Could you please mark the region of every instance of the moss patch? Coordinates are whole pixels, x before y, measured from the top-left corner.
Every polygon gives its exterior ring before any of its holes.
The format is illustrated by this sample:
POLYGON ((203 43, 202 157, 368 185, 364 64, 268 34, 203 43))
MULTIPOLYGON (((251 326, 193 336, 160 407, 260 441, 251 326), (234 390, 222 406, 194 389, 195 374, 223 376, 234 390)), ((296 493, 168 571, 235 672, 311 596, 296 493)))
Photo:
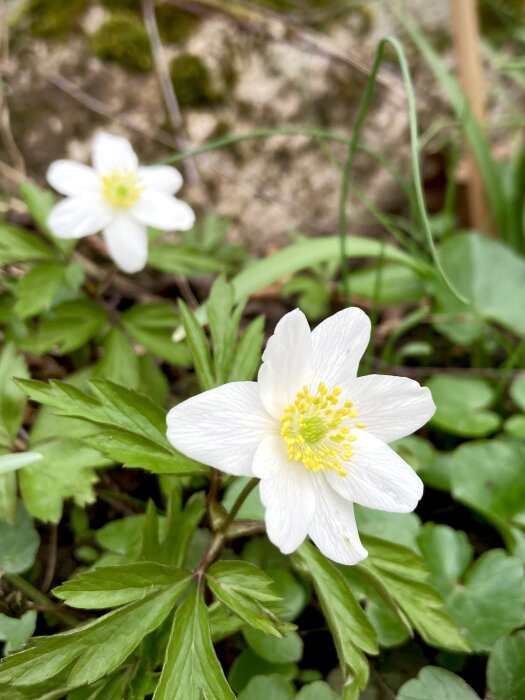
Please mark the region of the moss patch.
POLYGON ((160 34, 163 41, 172 43, 176 43, 181 41, 193 34, 200 24, 200 19, 196 16, 190 13, 168 4, 161 4, 156 11, 156 16, 160 34))
POLYGON ((101 59, 113 61, 131 70, 146 71, 152 68, 153 63, 148 36, 141 20, 134 13, 121 11, 113 14, 91 37, 91 48, 93 53, 101 59))
POLYGON ((213 103, 218 101, 219 97, 212 87, 210 75, 208 70, 201 59, 198 56, 190 54, 184 54, 173 59, 170 64, 170 73, 176 95, 181 106, 201 106, 213 103))
POLYGON ((47 38, 55 38, 80 29, 80 17, 89 5, 90 0, 50 0, 30 0, 26 7, 21 19, 23 23, 27 22, 29 31, 32 35, 47 38))

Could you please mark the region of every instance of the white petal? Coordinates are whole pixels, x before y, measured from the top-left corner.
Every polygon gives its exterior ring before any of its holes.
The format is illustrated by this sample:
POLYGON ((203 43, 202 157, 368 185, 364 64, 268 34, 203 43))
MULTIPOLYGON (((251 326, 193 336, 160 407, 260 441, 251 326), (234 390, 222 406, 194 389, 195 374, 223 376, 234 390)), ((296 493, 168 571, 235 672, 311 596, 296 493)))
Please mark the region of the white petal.
POLYGON ((370 339, 371 326, 370 319, 362 310, 356 307, 352 307, 343 310, 333 315, 318 325, 312 333, 312 363, 314 375, 312 381, 312 386, 317 387, 319 382, 324 382, 330 390, 356 376, 359 363, 370 339))
POLYGON ((105 132, 96 134, 93 144, 93 164, 96 170, 100 174, 106 174, 116 170, 136 170, 138 167, 138 159, 130 143, 126 138, 113 135, 105 132))
POLYGON ((188 230, 193 227, 195 220, 195 215, 189 204, 154 189, 145 189, 136 203, 131 210, 132 214, 143 224, 154 227, 161 230, 188 230))
POLYGON ((94 169, 83 164, 68 160, 57 160, 52 163, 48 169, 46 176, 49 183, 54 189, 64 195, 80 195, 87 192, 91 192, 100 190, 100 179, 94 169))
POLYGON ((371 433, 384 442, 391 442, 414 432, 427 422, 435 412, 435 406, 428 388, 420 386, 418 382, 408 378, 391 376, 375 375, 370 375, 356 379, 344 387, 347 395, 353 402, 358 415, 357 420, 365 424, 367 432, 371 433))
POLYGON ((340 564, 353 565, 367 557, 367 551, 361 544, 358 532, 352 503, 346 501, 328 487, 327 483, 320 483, 317 492, 317 509, 309 529, 309 535, 318 548, 326 557, 340 564))
POLYGON ((346 499, 367 507, 390 512, 410 512, 414 510, 423 493, 423 482, 410 466, 386 444, 364 430, 356 431, 357 439, 353 444, 353 454, 349 462, 344 464, 349 474, 343 478, 334 471, 325 472, 324 476, 333 489, 346 499))
POLYGON ((96 233, 101 230, 111 221, 112 215, 100 195, 92 194, 85 194, 66 198, 53 207, 48 217, 48 224, 52 232, 59 238, 79 238, 96 233))
POLYGON ((128 215, 120 214, 104 229, 104 237, 111 257, 118 267, 127 273, 131 274, 142 270, 147 263, 148 245, 147 233, 144 226, 128 215))
POLYGON ((265 509, 265 519, 267 536, 285 555, 293 552, 305 539, 316 508, 315 475, 307 470, 301 463, 288 461, 284 440, 279 436, 271 436, 262 441, 254 457, 253 474, 261 478, 260 487, 260 496, 265 509))
POLYGON ((252 464, 256 450, 263 439, 279 430, 278 424, 266 412, 260 402, 256 382, 233 382, 202 393, 187 400, 171 409, 167 417, 167 436, 172 445, 182 453, 198 461, 233 475, 252 476, 252 464))
POLYGON ((281 318, 276 327, 274 333, 269 339, 262 357, 263 362, 258 375, 258 382, 262 403, 270 414, 277 418, 281 418, 285 407, 291 404, 295 400, 297 392, 305 385, 309 385, 311 377, 311 335, 309 326, 305 316, 298 308, 281 318))
POLYGON ((168 195, 173 195, 181 188, 183 181, 182 177, 179 171, 172 167, 168 166, 150 166, 139 168, 139 175, 145 187, 157 190, 168 195))

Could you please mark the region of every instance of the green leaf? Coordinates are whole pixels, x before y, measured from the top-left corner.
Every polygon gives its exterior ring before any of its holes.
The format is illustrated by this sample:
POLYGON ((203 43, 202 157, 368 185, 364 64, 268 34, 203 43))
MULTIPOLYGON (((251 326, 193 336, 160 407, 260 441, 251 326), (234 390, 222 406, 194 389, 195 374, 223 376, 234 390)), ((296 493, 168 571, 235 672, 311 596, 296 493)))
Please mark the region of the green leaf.
POLYGON ((52 192, 43 189, 28 180, 20 184, 20 193, 30 213, 41 231, 45 233, 54 244, 58 248, 65 254, 71 253, 78 243, 78 239, 61 239, 54 236, 47 223, 49 214, 56 201, 52 192))
POLYGON ((89 299, 81 299, 73 301, 67 301, 55 307, 42 319, 38 328, 22 339, 19 343, 21 349, 38 354, 44 354, 50 351, 56 354, 67 354, 82 347, 97 334, 106 321, 106 313, 100 305, 89 299))
POLYGON ((355 513, 359 531, 365 534, 391 541, 417 550, 416 540, 421 524, 418 516, 413 513, 389 513, 380 511, 376 511, 356 505, 355 508, 355 513))
POLYGON ((225 383, 238 328, 239 316, 232 315, 233 299, 233 289, 221 275, 216 280, 211 290, 207 305, 207 312, 213 348, 213 365, 216 385, 225 383))
POLYGON ((9 657, 0 664, 0 684, 8 683, 14 686, 25 686, 44 682, 62 671, 67 671, 67 686, 73 688, 77 686, 92 683, 115 670, 134 650, 145 636, 158 627, 169 614, 185 587, 186 583, 150 595, 70 631, 50 637, 34 638, 32 647, 9 657))
MULTIPOLYGON (((304 240, 293 244, 268 257, 250 264, 231 280, 234 291, 235 304, 248 298, 254 293, 302 269, 307 269, 323 262, 340 261, 341 253, 341 242, 339 236, 333 236, 304 240)), ((379 257, 386 261, 397 262, 419 270, 417 261, 396 247, 378 241, 357 236, 346 236, 346 252, 350 259, 365 257, 379 257)), ((195 313, 199 323, 206 321, 206 308, 202 305, 195 313)), ((174 340, 179 341, 185 337, 185 328, 178 328, 174 334, 174 340)))
POLYGON ((479 696, 458 676, 444 669, 429 666, 422 669, 419 674, 417 679, 410 680, 402 686, 397 696, 398 700, 480 700, 479 696))
POLYGON ((254 629, 250 627, 243 627, 243 634, 246 641, 252 650, 259 656, 268 662, 276 664, 283 663, 293 663, 301 660, 303 652, 303 643, 301 638, 296 632, 292 631, 286 633, 283 637, 279 638, 271 634, 266 634, 258 629, 254 629))
POLYGON ((328 684, 323 681, 317 681, 303 686, 296 696, 296 700, 338 700, 339 696, 335 692, 328 684))
POLYGON ((292 680, 297 677, 299 673, 299 667, 295 664, 272 664, 264 660, 253 652, 250 648, 246 648, 237 657, 231 666, 228 678, 230 684, 235 691, 238 692, 245 688, 251 679, 257 676, 263 675, 267 676, 272 675, 279 675, 288 680, 292 680))
POLYGON ((202 328, 195 316, 181 300, 179 300, 179 307, 182 321, 192 356, 196 373, 203 390, 211 389, 216 386, 212 367, 210 351, 208 341, 202 328))
POLYGON ((0 568, 7 573, 16 574, 25 572, 33 565, 40 543, 40 539, 31 519, 23 507, 21 502, 18 502, 16 512, 16 521, 12 525, 0 520, 0 568))
MULTIPOLYGON (((237 514, 235 519, 264 520, 264 508, 261 502, 259 492, 258 484, 250 493, 241 506, 237 514)), ((222 500, 222 506, 229 512, 240 494, 249 481, 249 477, 237 477, 227 487, 222 500)))
POLYGON ((62 264, 55 262, 42 262, 35 266, 20 279, 15 289, 15 295, 17 299, 14 309, 20 318, 24 319, 38 314, 50 308, 63 281, 66 269, 62 264))
POLYGON ((249 381, 253 380, 255 373, 261 362, 261 348, 264 337, 264 316, 261 315, 252 320, 248 325, 242 334, 236 346, 227 381, 249 381))
POLYGON ((525 372, 520 374, 515 378, 510 387, 509 391, 510 395, 517 407, 524 411, 525 411, 525 372))
POLYGON ((179 608, 174 618, 172 630, 160 679, 153 700, 200 700, 204 697, 208 699, 235 700, 235 696, 228 684, 214 650, 211 639, 208 612, 199 589, 195 588, 179 608))
POLYGON ((21 228, 0 221, 0 265, 23 262, 46 260, 53 260, 56 256, 54 252, 40 237, 21 228))
POLYGON ((410 632, 407 628, 401 621, 396 613, 382 601, 375 601, 370 597, 366 607, 367 614, 377 634, 378 640, 381 647, 390 648, 398 646, 407 641, 410 637, 410 632))
POLYGON ((101 360, 95 365, 93 377, 103 379, 110 380, 118 384, 124 385, 128 388, 134 390, 138 390, 140 386, 140 370, 138 357, 126 336, 118 329, 114 327, 109 332, 104 341, 104 354, 101 360))
POLYGON ((505 422, 503 427, 506 434, 512 437, 520 439, 525 439, 525 414, 516 414, 509 417, 505 422))
POLYGON ((80 574, 53 590, 53 594, 62 600, 72 608, 96 609, 115 607, 143 598, 156 591, 189 582, 189 573, 185 571, 153 562, 136 562, 138 563, 109 567, 101 567, 80 574))
POLYGON ((295 696, 291 684, 285 680, 282 676, 276 675, 262 675, 253 677, 238 696, 238 700, 293 700, 295 696))
POLYGON ((425 291, 422 277, 413 270, 405 266, 388 264, 390 265, 374 266, 358 269, 352 273, 352 294, 375 300, 376 303, 387 304, 396 304, 408 301, 413 304, 423 297, 425 291))
POLYGON ((473 554, 473 549, 466 534, 444 525, 436 525, 432 523, 426 523, 422 528, 418 538, 418 543, 426 563, 431 573, 428 580, 446 599, 453 591, 457 582, 462 576, 471 561, 473 554))
POLYGON ((121 315, 121 321, 129 334, 145 348, 159 357, 174 364, 184 367, 190 366, 191 358, 187 345, 179 343, 175 344, 171 338, 174 328, 181 322, 172 304, 164 303, 152 303, 150 304, 136 304, 121 315))
POLYGON ((98 479, 94 469, 98 467, 107 466, 108 462, 97 452, 72 438, 56 438, 36 445, 34 449, 42 455, 42 459, 34 465, 27 466, 20 472, 19 481, 23 501, 30 514, 45 522, 58 523, 61 519, 64 499, 71 498, 80 506, 95 501, 93 486, 98 479))
POLYGON ((450 433, 466 437, 483 437, 497 430, 501 422, 499 415, 487 409, 494 399, 494 392, 489 383, 479 378, 459 377, 441 375, 428 379, 427 386, 431 392, 437 408, 436 412, 431 420, 433 424, 450 433))
POLYGON ((436 590, 422 579, 426 578, 427 571, 421 558, 411 550, 396 544, 367 536, 362 536, 362 542, 369 552, 369 557, 354 568, 359 575, 364 575, 365 581, 376 582, 376 590, 380 592, 383 586, 383 596, 386 603, 394 602, 401 620, 408 620, 428 644, 451 650, 468 651, 469 647, 459 630, 444 609, 444 601, 436 590))
POLYGON ((220 272, 225 271, 225 264, 213 257, 180 245, 155 243, 149 251, 148 262, 151 266, 159 270, 173 274, 188 275, 193 275, 200 272, 201 273, 220 272))
POLYGON ((153 473, 162 474, 197 475, 207 473, 209 469, 179 453, 170 452, 148 439, 134 433, 116 429, 109 429, 98 434, 83 438, 84 443, 97 450, 113 461, 122 463, 125 467, 144 469, 153 473))
POLYGON ((274 591, 272 579, 256 566, 247 562, 239 561, 220 561, 212 565, 208 571, 207 576, 208 586, 217 598, 248 624, 264 633, 271 634, 281 637, 282 632, 293 629, 293 625, 287 624, 278 619, 280 596, 274 591))
POLYGON ((493 549, 483 554, 468 571, 462 585, 457 587, 448 600, 447 610, 458 625, 466 631, 466 639, 476 651, 488 651, 499 638, 525 623, 525 583, 522 564, 517 558, 509 556, 502 550, 493 549))
MULTIPOLYGON (((452 282, 463 295, 470 300, 471 306, 463 304, 452 297, 449 291, 440 287, 437 291, 438 304, 441 311, 459 315, 472 315, 476 318, 496 323, 521 336, 525 335, 525 307, 521 302, 521 291, 525 285, 525 260, 502 242, 474 233, 466 233, 450 237, 440 248, 441 262, 452 282)), ((439 329, 455 328, 453 323, 439 323, 439 329)))
POLYGON ((29 376, 25 361, 22 356, 16 354, 15 347, 10 343, 6 343, 0 355, 0 445, 10 447, 22 424, 26 400, 24 392, 13 382, 13 377, 19 377, 24 378, 29 376))
POLYGON ((175 473, 206 473, 209 469, 187 458, 172 448, 165 435, 165 411, 148 397, 109 381, 97 380, 90 382, 94 395, 90 395, 72 385, 56 381, 52 381, 48 384, 31 380, 24 380, 18 383, 29 395, 32 399, 55 408, 60 415, 83 419, 97 426, 97 436, 90 436, 89 442, 113 459, 133 467, 146 467, 156 471, 175 473), (166 455, 172 458, 167 460, 166 455))
POLYGON ((378 652, 376 634, 360 605, 354 597, 347 581, 338 569, 326 559, 318 550, 308 543, 304 543, 293 555, 292 560, 300 569, 303 574, 312 579, 324 615, 332 633, 345 679, 345 686, 351 689, 362 689, 367 685, 369 671, 368 662, 362 651, 373 655, 378 652))
POLYGON ((4 654, 7 655, 17 651, 24 646, 35 630, 37 617, 36 611, 32 610, 28 610, 19 618, 10 617, 0 612, 0 640, 5 641, 4 654))
POLYGON ((17 491, 17 478, 15 472, 10 472, 1 476, 0 477, 0 521, 4 521, 12 525, 16 522, 17 491))
POLYGON ((497 641, 490 654, 487 669, 487 681, 490 692, 497 700, 521 700, 525 695, 525 632, 520 632, 512 636, 504 637, 497 641))
POLYGON ((525 496, 525 475, 523 468, 525 457, 525 445, 520 443, 494 439, 489 441, 473 441, 464 444, 454 451, 452 462, 452 491, 454 498, 480 512, 490 519, 502 532, 503 536, 507 537, 507 529, 512 520, 524 510, 525 496))

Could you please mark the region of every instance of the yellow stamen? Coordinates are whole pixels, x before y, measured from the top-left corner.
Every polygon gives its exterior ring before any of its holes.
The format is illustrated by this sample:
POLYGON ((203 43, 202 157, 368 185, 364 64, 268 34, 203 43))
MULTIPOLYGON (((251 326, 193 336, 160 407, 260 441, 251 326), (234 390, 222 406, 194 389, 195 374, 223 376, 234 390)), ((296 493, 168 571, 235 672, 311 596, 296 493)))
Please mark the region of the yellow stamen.
POLYGON ((139 198, 143 190, 143 186, 137 173, 131 170, 116 170, 108 174, 101 176, 103 197, 114 207, 126 209, 131 207, 139 198))
POLYGON ((320 471, 335 470, 342 478, 348 473, 343 464, 350 461, 352 454, 352 442, 356 441, 356 436, 351 434, 351 427, 364 428, 364 423, 354 423, 350 428, 347 421, 358 416, 353 407, 351 400, 339 405, 339 398, 342 392, 341 386, 329 391, 325 383, 320 382, 315 395, 311 394, 307 386, 298 392, 293 403, 285 408, 281 420, 281 434, 287 446, 289 460, 300 461, 307 469, 315 472, 320 471), (344 420, 346 425, 340 426, 344 420))

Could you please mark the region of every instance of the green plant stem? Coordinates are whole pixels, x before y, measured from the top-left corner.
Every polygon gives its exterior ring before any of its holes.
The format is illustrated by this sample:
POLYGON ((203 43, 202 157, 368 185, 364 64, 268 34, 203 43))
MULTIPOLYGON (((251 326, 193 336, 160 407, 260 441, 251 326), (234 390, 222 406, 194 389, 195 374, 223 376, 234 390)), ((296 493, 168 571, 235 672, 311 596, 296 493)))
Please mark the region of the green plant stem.
MULTIPOLYGON (((207 569, 215 560, 219 555, 228 537, 228 528, 239 511, 242 505, 248 496, 258 483, 258 479, 252 478, 245 486, 237 498, 227 516, 223 521, 219 529, 216 533, 204 557, 194 571, 194 574, 199 581, 205 573, 207 569)), ((235 537, 239 537, 246 533, 242 530, 238 529, 235 533, 235 537)), ((251 529, 249 524, 247 524, 246 532, 249 533, 251 529)))
POLYGON ((78 624, 78 619, 72 615, 62 610, 61 607, 52 602, 47 596, 22 577, 18 575, 5 573, 4 577, 13 587, 17 589, 33 602, 43 606, 51 613, 67 625, 71 627, 78 624))

